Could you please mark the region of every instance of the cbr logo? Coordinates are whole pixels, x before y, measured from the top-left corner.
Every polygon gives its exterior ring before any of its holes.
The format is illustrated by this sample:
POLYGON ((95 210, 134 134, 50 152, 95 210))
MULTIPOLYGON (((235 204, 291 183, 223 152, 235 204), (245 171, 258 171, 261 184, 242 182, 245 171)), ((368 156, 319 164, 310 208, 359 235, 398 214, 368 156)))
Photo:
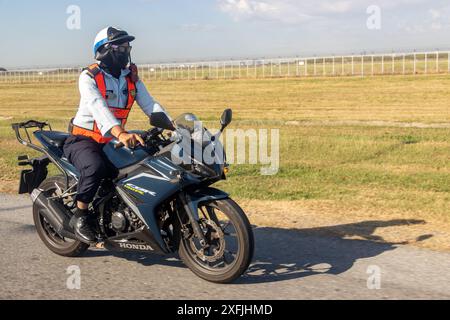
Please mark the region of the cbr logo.
POLYGON ((127 243, 119 243, 120 248, 125 249, 139 250, 152 251, 153 249, 151 246, 147 245, 139 245, 127 243))
POLYGON ((155 192, 144 189, 132 184, 131 184, 127 183, 129 184, 124 185, 124 187, 134 192, 142 195, 147 194, 151 195, 152 196, 156 196, 156 194, 155 192))

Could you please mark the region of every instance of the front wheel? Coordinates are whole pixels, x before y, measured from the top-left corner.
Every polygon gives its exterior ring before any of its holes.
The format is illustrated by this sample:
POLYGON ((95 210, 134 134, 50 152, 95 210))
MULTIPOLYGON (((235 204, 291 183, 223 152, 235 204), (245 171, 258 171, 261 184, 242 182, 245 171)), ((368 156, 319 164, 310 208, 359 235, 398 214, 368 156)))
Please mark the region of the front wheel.
POLYGON ((247 217, 241 208, 232 199, 224 199, 201 204, 198 210, 200 219, 199 223, 207 241, 208 245, 204 248, 195 236, 181 236, 179 250, 179 255, 182 260, 189 268, 193 272, 198 276, 208 281, 218 283, 229 283, 240 277, 248 268, 252 260, 254 249, 254 238, 250 223, 247 217))

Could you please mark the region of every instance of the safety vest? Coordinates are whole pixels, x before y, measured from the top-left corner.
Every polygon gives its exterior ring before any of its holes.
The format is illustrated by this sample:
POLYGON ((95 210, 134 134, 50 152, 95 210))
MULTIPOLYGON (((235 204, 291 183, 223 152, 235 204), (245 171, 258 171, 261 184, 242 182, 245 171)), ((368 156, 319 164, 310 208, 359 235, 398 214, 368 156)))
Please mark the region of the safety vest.
MULTIPOLYGON (((128 98, 125 108, 120 108, 116 106, 107 106, 116 119, 120 120, 122 124, 123 129, 125 125, 132 107, 136 99, 136 94, 137 92, 135 83, 132 79, 131 73, 126 77, 127 85, 128 98)), ((102 144, 110 142, 113 138, 104 137, 98 127, 95 120, 93 126, 89 128, 80 127, 72 124, 71 128, 71 133, 74 135, 80 135, 89 137, 97 142, 102 144)), ((107 101, 107 91, 105 77, 98 64, 93 64, 86 69, 89 75, 94 79, 99 90, 103 98, 107 101)))

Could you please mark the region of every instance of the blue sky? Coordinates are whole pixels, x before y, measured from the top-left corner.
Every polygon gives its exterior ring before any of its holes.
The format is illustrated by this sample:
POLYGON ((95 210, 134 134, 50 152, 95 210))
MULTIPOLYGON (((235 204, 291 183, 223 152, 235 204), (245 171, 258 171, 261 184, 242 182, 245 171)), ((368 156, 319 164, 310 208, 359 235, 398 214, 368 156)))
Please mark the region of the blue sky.
POLYGON ((450 49, 450 4, 448 0, 250 0, 130 0, 64 1, 0 0, 0 25, 2 32, 0 51, 0 65, 8 68, 19 67, 71 65, 84 65, 92 62, 92 44, 97 32, 108 25, 121 27, 137 37, 134 43, 133 57, 136 62, 143 63, 211 59, 292 56, 410 50, 450 49), (81 30, 70 30, 65 26, 69 15, 66 11, 71 4, 81 8, 81 30), (369 16, 366 11, 370 5, 377 5, 381 11, 381 30, 368 30, 366 23, 369 16))

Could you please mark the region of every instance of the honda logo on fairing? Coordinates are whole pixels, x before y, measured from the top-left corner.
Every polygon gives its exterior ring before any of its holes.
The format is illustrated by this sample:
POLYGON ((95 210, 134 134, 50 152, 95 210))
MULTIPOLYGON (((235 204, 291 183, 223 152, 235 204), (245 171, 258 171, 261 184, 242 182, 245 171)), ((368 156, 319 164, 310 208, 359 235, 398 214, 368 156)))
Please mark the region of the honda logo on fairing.
POLYGON ((153 248, 149 245, 141 245, 126 243, 119 243, 120 248, 125 249, 136 250, 149 251, 153 251, 153 248))

